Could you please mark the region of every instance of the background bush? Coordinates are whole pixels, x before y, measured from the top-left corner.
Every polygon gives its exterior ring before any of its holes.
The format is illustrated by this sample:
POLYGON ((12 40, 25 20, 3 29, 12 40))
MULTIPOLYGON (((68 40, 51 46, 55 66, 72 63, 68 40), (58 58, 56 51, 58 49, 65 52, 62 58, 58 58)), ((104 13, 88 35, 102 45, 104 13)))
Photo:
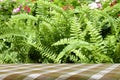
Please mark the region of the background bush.
POLYGON ((0 2, 1 7, 0 8, 0 59, 0 63, 119 63, 120 61, 120 17, 118 16, 120 13, 120 4, 119 2, 115 5, 111 7, 108 4, 112 2, 110 1, 106 2, 102 2, 103 8, 101 9, 95 9, 93 10, 89 9, 88 4, 92 2, 91 0, 86 0, 79 2, 79 0, 73 0, 69 1, 69 0, 64 1, 60 0, 48 1, 38 0, 33 2, 31 1, 24 1, 18 0, 17 2, 9 1, 5 0, 7 1, 0 2), (20 5, 22 6, 20 12, 16 13, 11 12, 16 8, 21 6, 20 5), (30 7, 30 12, 26 12, 24 8, 26 5, 29 9, 30 7))

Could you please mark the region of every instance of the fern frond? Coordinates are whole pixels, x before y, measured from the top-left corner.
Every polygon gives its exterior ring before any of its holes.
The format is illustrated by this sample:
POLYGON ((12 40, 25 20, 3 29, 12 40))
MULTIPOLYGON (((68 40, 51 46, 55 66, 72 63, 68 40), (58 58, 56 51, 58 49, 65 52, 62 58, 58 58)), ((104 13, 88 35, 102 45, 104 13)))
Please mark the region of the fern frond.
POLYGON ((10 28, 6 26, 6 27, 1 28, 0 31, 1 35, 0 33, 0 39, 3 39, 7 37, 16 36, 20 36, 26 38, 25 34, 23 34, 25 33, 21 31, 13 28, 13 29, 10 28))
POLYGON ((109 57, 103 54, 93 54, 93 57, 95 58, 92 59, 94 63, 107 63, 105 62, 109 63, 113 63, 112 59, 109 57))
POLYGON ((66 53, 67 53, 72 50, 78 48, 85 48, 89 50, 92 50, 89 43, 84 41, 79 41, 81 40, 77 41, 76 41, 70 44, 64 48, 62 52, 61 51, 56 60, 58 63, 59 61, 65 54, 66 53))
POLYGON ((120 3, 118 3, 112 7, 109 6, 104 9, 103 12, 105 12, 111 15, 114 15, 120 11, 120 3))
POLYGON ((69 58, 72 62, 76 63, 80 62, 79 58, 75 55, 69 55, 69 58))
POLYGON ((62 39, 51 45, 54 46, 60 45, 69 44, 73 42, 73 40, 69 38, 66 38, 62 39))
POLYGON ((84 35, 81 29, 81 25, 78 21, 76 17, 74 19, 70 19, 73 21, 71 21, 71 25, 70 29, 71 35, 70 33, 71 38, 76 39, 84 40, 84 36, 82 35, 84 35))
POLYGON ((42 46, 42 44, 38 46, 38 45, 32 43, 26 42, 25 43, 25 44, 35 47, 36 49, 40 51, 40 55, 42 55, 42 56, 47 58, 53 60, 54 63, 55 58, 56 60, 57 54, 52 51, 50 51, 52 50, 47 47, 42 46))
MULTIPOLYGON (((54 4, 49 2, 45 1, 38 0, 37 3, 38 7, 37 5, 38 10, 36 11, 41 11, 41 7, 46 7, 51 8, 56 11, 62 15, 63 15, 66 20, 66 21, 69 25, 70 22, 69 21, 68 15, 65 11, 61 10, 63 9, 54 4)), ((48 12, 49 16, 50 14, 50 12, 52 11, 48 12)), ((39 14, 41 12, 36 12, 39 14)), ((45 12, 44 11, 44 13, 45 13, 45 12)))
POLYGON ((117 43, 117 45, 115 49, 115 52, 113 56, 114 58, 114 62, 119 63, 120 61, 120 43, 117 43))
POLYGON ((90 42, 92 43, 96 43, 94 44, 93 44, 94 50, 95 52, 93 53, 102 53, 106 50, 104 50, 104 46, 102 45, 104 45, 102 37, 98 31, 94 26, 94 25, 91 24, 91 22, 87 22, 87 30, 88 30, 91 37, 90 38, 90 42))
POLYGON ((18 20, 29 19, 35 21, 37 21, 37 18, 31 15, 22 13, 23 14, 15 15, 11 16, 11 17, 10 21, 11 19, 13 23, 15 21, 13 20, 18 20))
POLYGON ((80 59, 80 63, 89 63, 89 59, 84 55, 82 54, 81 50, 73 50, 73 51, 77 57, 78 56, 80 59))

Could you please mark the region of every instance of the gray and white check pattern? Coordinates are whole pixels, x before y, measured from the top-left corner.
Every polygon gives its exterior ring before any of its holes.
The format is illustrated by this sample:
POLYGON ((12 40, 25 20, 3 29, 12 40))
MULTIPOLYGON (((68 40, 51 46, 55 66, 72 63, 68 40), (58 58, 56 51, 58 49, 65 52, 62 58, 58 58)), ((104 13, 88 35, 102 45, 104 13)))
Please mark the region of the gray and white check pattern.
POLYGON ((1 64, 0 67, 0 80, 120 80, 120 64, 1 64))

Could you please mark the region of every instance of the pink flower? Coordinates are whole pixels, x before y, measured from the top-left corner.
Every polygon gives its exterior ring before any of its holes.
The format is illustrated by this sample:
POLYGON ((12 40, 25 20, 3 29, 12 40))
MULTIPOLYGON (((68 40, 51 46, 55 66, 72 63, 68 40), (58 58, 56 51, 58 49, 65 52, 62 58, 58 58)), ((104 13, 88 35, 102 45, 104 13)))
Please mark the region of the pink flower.
POLYGON ((13 8, 13 13, 16 13, 20 11, 20 8, 15 8, 14 10, 13 8))
POLYGON ((13 9, 13 13, 17 13, 20 12, 20 11, 22 7, 21 5, 20 7, 13 9))
POLYGON ((99 3, 97 3, 98 8, 102 8, 102 5, 99 3))

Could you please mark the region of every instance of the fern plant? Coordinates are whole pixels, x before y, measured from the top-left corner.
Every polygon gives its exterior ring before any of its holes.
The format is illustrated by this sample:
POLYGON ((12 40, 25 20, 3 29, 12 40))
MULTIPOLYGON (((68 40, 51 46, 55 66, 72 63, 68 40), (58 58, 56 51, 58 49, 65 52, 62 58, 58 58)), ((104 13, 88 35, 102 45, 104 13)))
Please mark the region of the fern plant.
MULTIPOLYGON (((67 17, 65 20, 65 14, 62 10, 62 9, 53 4, 52 4, 52 8, 56 8, 51 10, 56 13, 49 14, 49 11, 44 14, 40 14, 37 12, 41 11, 41 6, 43 10, 47 5, 48 10, 51 6, 50 4, 49 6, 49 2, 40 1, 39 3, 39 1, 35 3, 34 7, 38 8, 34 11, 34 16, 32 15, 33 13, 27 14, 23 13, 14 15, 12 15, 8 22, 6 22, 4 27, 0 29, 1 33, 0 38, 2 40, 7 39, 7 43, 8 41, 10 44, 10 48, 9 48, 12 54, 12 51, 17 53, 17 57, 15 58, 19 57, 18 61, 26 63, 29 62, 46 63, 51 62, 53 63, 56 58, 58 52, 60 52, 60 49, 56 47, 51 47, 51 43, 52 44, 58 40, 62 37, 67 36, 64 32, 68 33, 65 31, 67 30, 68 30, 66 26, 68 26, 68 24, 65 24, 67 17), (41 2, 43 4, 38 4, 41 2), (50 17, 49 15, 54 15, 50 17), (60 17, 61 19, 61 20, 59 19, 60 17), (60 20, 60 22, 57 21, 60 20), (55 17, 58 16, 57 18, 55 17), (62 31, 63 29, 64 31, 62 31), (46 16, 48 17, 45 17, 46 16)), ((5 52, 1 53, 4 54, 4 53, 5 52)))
MULTIPOLYGON (((119 27, 116 23, 117 21, 114 17, 113 15, 109 14, 106 13, 106 10, 109 10, 108 7, 101 11, 99 10, 90 10, 86 7, 84 5, 84 8, 80 8, 80 12, 79 10, 76 16, 76 12, 74 17, 77 16, 77 18, 74 22, 73 24, 71 21, 71 25, 75 25, 70 27, 70 37, 67 39, 62 39, 59 41, 53 44, 54 46, 58 45, 62 45, 67 44, 67 46, 61 51, 56 60, 56 62, 61 62, 63 57, 68 54, 69 56, 72 55, 73 51, 76 50, 74 51, 78 50, 79 53, 77 54, 74 53, 74 56, 82 55, 80 56, 79 57, 78 62, 82 62, 83 59, 81 56, 84 55, 84 60, 83 62, 86 61, 90 63, 97 63, 112 62, 114 61, 113 54, 115 55, 116 54, 115 49, 117 41, 118 40, 116 40, 118 36, 115 35, 119 32, 116 28, 119 27), (84 42, 82 46, 81 44, 74 42, 76 41, 80 42, 79 40, 85 41, 85 43, 84 42), (104 31, 104 30, 107 30, 108 28, 110 32, 105 34, 104 31), (113 43, 109 42, 109 41, 110 39, 112 42, 113 43), (90 44, 88 45, 86 45, 86 43, 90 44), (85 44, 87 47, 84 47, 85 44), (112 40, 113 38, 114 40, 113 42, 112 40), (77 44, 72 44, 75 43, 77 44), (101 20, 102 18, 102 22, 101 20), (96 22, 97 21, 99 22, 96 22), (106 29, 105 28, 106 26, 106 29), (112 37, 113 36, 115 37, 112 37)), ((112 9, 118 8, 119 4, 118 2, 118 5, 117 5, 113 8, 112 9)), ((73 58, 73 62, 75 62, 74 60, 75 57, 73 58)), ((71 20, 73 21, 72 18, 71 20)), ((118 46, 117 49, 118 51, 118 46)))
MULTIPOLYGON (((38 0, 33 3, 25 2, 18 0, 18 4, 28 5, 30 7, 31 11, 31 12, 27 13, 23 10, 22 9, 20 13, 12 14, 10 11, 11 15, 11 16, 3 21, 2 18, 0 18, 0 24, 1 22, 0 29, 0 63, 107 63, 120 62, 118 59, 120 58, 119 55, 119 49, 120 23, 119 24, 120 19, 116 16, 119 12, 119 3, 113 7, 109 7, 105 6, 102 11, 98 9, 92 10, 91 11, 87 5, 90 2, 86 2, 78 3, 72 0, 73 1, 68 1, 64 4, 69 4, 75 7, 72 9, 65 10, 61 7, 65 5, 60 1, 60 3, 58 7, 57 1, 58 3, 59 1, 57 0, 55 2, 51 2, 48 0, 42 1, 44 0, 38 0), (87 4, 82 4, 82 3, 86 3, 87 4)), ((0 14, 0 17, 4 16, 0 14)), ((12 6, 15 7, 17 6, 12 6)))

